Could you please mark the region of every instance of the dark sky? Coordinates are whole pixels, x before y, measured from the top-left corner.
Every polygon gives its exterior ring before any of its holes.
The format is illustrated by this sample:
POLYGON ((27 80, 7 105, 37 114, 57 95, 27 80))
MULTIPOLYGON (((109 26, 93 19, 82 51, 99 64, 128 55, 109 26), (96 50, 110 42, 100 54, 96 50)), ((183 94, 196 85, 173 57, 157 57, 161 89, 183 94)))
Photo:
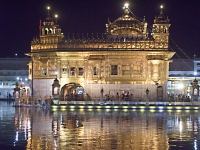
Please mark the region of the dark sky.
MULTIPOLYGON (((33 38, 39 34, 39 20, 44 19, 47 15, 46 7, 49 5, 51 8, 50 13, 53 18, 54 14, 59 14, 58 22, 66 38, 69 32, 72 36, 72 33, 78 34, 85 33, 93 34, 105 32, 105 25, 109 17, 112 22, 123 14, 123 10, 122 8, 125 2, 128 2, 131 10, 137 17, 142 18, 145 16, 148 23, 151 27, 155 16, 159 14, 160 10, 160 5, 164 5, 164 14, 169 17, 171 26, 170 29, 170 38, 174 40, 181 49, 192 58, 194 53, 200 58, 200 1, 198 0, 131 0, 127 1, 121 0, 64 0, 61 1, 57 0, 42 0, 38 1, 26 0, 1 0, 0 5, 0 57, 14 57, 15 53, 17 53, 19 57, 24 57, 24 53, 30 52, 30 43, 33 38)), ((169 44, 177 53, 181 55, 181 51, 172 43, 169 44)))

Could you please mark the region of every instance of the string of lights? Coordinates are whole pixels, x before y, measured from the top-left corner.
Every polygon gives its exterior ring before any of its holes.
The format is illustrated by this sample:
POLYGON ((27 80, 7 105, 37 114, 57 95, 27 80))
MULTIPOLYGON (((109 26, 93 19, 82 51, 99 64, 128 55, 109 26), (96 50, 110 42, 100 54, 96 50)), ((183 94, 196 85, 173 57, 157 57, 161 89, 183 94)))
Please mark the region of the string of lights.
POLYGON ((170 38, 170 39, 173 43, 185 56, 187 58, 190 60, 191 60, 189 56, 176 44, 172 38, 170 38))
MULTIPOLYGON (((182 62, 188 66, 191 70, 192 72, 194 70, 189 64, 184 61, 184 59, 182 59, 176 52, 175 54, 182 62)), ((173 48, 171 46, 170 49, 175 52, 173 48)), ((190 60, 192 61, 191 58, 190 60)))

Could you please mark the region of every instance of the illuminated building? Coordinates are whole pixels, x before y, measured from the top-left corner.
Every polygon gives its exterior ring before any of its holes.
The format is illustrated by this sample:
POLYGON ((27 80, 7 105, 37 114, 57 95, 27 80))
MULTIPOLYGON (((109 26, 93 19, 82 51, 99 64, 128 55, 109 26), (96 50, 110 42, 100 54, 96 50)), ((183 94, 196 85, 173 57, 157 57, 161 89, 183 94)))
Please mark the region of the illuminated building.
POLYGON ((170 51, 168 46, 169 32, 169 28, 170 26, 168 17, 165 17, 163 13, 162 6, 159 16, 154 18, 154 23, 151 30, 147 29, 147 24, 145 18, 141 20, 133 16, 126 3, 124 9, 124 14, 113 22, 112 23, 109 19, 106 25, 106 34, 86 36, 80 34, 71 38, 67 37, 65 39, 57 20, 57 15, 54 21, 50 16, 48 11, 48 17, 41 23, 39 38, 32 39, 31 46, 31 53, 25 54, 31 57, 31 61, 29 64, 29 75, 31 79, 33 76, 33 92, 34 96, 51 96, 52 92, 51 85, 56 77, 59 81, 61 86, 60 99, 64 100, 65 95, 69 95, 71 93, 76 93, 80 94, 83 90, 93 99, 99 99, 101 89, 104 88, 104 94, 108 94, 112 97, 115 97, 116 93, 123 94, 132 94, 134 98, 145 99, 145 92, 148 87, 150 100, 161 100, 166 99, 169 64, 170 61, 175 52, 170 51))
POLYGON ((24 86, 29 86, 28 71, 28 65, 26 65, 30 62, 30 58, 0 58, 0 98, 13 98, 14 88, 17 81, 21 86, 26 87, 24 86))
POLYGON ((193 59, 173 59, 169 66, 169 70, 168 87, 168 93, 171 94, 179 95, 179 94, 190 97, 192 94, 192 86, 191 84, 194 79, 197 79, 197 81, 199 80, 200 64, 200 59, 195 57, 197 56, 195 54, 193 59))

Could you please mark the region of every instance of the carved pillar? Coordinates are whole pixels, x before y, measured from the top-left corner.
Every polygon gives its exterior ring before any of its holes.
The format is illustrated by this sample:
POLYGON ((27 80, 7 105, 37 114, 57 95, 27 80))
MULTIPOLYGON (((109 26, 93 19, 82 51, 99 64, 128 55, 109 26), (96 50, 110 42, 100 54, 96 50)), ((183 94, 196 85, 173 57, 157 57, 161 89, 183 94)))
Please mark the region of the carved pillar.
POLYGON ((57 69, 56 67, 57 73, 57 78, 59 78, 60 80, 61 74, 61 67, 60 69, 61 65, 61 60, 60 59, 61 58, 57 59, 57 69))
POLYGON ((118 65, 118 75, 120 78, 122 73, 122 69, 121 65, 118 65))
POLYGON ((133 77, 133 64, 131 64, 130 67, 130 76, 133 77))
POLYGON ((152 80, 157 83, 160 79, 159 72, 159 68, 160 60, 151 60, 152 65, 153 63, 152 74, 152 80))

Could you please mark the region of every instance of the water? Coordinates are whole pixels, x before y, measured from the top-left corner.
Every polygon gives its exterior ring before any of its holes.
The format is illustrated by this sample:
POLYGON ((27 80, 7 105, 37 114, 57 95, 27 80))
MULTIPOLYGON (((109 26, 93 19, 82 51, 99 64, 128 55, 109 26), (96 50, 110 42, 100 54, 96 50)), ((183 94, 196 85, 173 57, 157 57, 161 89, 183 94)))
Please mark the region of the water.
POLYGON ((0 150, 18 149, 21 150, 27 149, 28 150, 105 150, 160 150, 184 150, 182 149, 195 150, 200 149, 200 136, 199 132, 200 112, 196 111, 155 111, 117 110, 119 111, 111 110, 67 110, 59 110, 55 111, 39 108, 18 108, 12 107, 13 103, 11 103, 0 101, 0 150))

